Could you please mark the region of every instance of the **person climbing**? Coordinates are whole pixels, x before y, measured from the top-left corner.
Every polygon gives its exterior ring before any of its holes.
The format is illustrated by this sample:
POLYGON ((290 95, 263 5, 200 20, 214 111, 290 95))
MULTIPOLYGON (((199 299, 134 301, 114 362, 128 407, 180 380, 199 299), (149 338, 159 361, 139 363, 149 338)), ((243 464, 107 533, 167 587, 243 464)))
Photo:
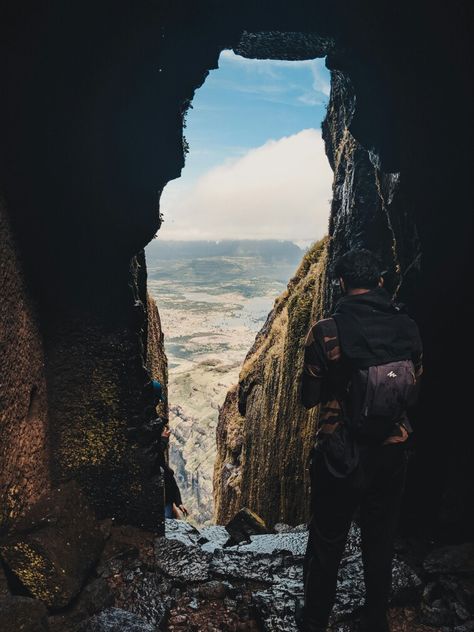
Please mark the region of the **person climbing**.
MULTIPOLYGON (((162 427, 160 439, 160 451, 158 463, 163 472, 165 496, 165 518, 179 518, 181 513, 186 517, 188 512, 182 500, 179 488, 174 475, 174 472, 169 465, 166 459, 166 453, 168 448, 171 431, 166 420, 158 419, 162 427)), ((152 382, 153 393, 155 398, 155 406, 166 402, 162 385, 158 380, 153 379, 152 382)))
POLYGON ((180 518, 180 511, 186 518, 188 515, 188 511, 184 504, 183 504, 179 488, 174 475, 174 471, 170 467, 166 461, 165 456, 169 443, 170 431, 169 426, 165 424, 161 436, 162 459, 160 465, 163 470, 165 495, 165 518, 180 518))
POLYGON ((165 403, 166 399, 163 392, 163 388, 161 382, 155 379, 154 378, 151 382, 153 391, 153 393, 155 400, 155 406, 157 406, 161 403, 165 403))
POLYGON ((304 605, 297 604, 296 617, 299 630, 306 632, 322 632, 326 630, 336 595, 337 576, 349 529, 355 513, 358 508, 366 594, 361 620, 365 632, 388 632, 387 612, 391 585, 393 546, 405 481, 407 462, 407 442, 412 430, 406 411, 416 400, 422 371, 422 345, 417 325, 406 313, 403 306, 393 302, 385 288, 379 260, 372 252, 362 249, 349 251, 337 260, 334 270, 343 295, 331 317, 311 325, 306 339, 301 387, 302 404, 308 409, 321 404, 316 440, 310 456, 311 504, 308 540, 304 563, 304 605))

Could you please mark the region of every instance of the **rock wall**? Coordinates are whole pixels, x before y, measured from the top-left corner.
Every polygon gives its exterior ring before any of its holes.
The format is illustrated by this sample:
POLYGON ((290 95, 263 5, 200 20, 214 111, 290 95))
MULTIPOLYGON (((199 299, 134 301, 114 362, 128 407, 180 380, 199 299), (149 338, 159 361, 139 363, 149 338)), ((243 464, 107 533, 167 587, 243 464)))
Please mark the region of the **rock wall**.
POLYGON ((160 316, 157 305, 154 299, 147 292, 147 332, 146 349, 145 353, 146 357, 146 365, 150 375, 154 379, 158 380, 161 384, 163 389, 164 401, 157 406, 157 414, 161 416, 167 417, 168 413, 168 362, 164 346, 164 340, 165 336, 161 324, 160 316))
POLYGON ((37 321, 37 313, 29 298, 20 260, 3 203, 0 202, 0 313, 0 514, 0 533, 6 531, 28 505, 35 502, 50 486, 46 387, 43 344, 37 321))
MULTIPOLYGON (((53 485, 59 485, 71 479, 79 480, 99 517, 112 517, 121 522, 131 522, 159 532, 163 527, 161 478, 151 475, 153 462, 130 431, 155 416, 149 380, 151 374, 161 377, 166 387, 166 360, 158 312, 155 304, 147 299, 144 259, 140 254, 129 263, 106 272, 127 279, 124 290, 115 288, 113 280, 99 277, 96 287, 88 284, 89 301, 65 301, 53 307, 42 304, 43 312, 33 305, 3 204, 0 209, 1 275, 2 302, 0 308, 1 362, 1 497, 0 529, 8 530, 22 513, 53 485)), ((82 285, 71 280, 76 296, 86 292, 84 286, 90 279, 86 272, 82 285)))
MULTIPOLYGON (((52 451, 51 468, 55 485, 70 479, 80 481, 99 517, 112 517, 120 522, 131 523, 153 530, 162 528, 162 490, 160 480, 152 475, 153 459, 140 438, 140 428, 155 415, 145 345, 148 335, 143 255, 129 261, 117 262, 111 269, 108 264, 94 279, 88 290, 90 294, 79 303, 72 301, 58 310, 47 310, 46 322, 47 376, 50 408, 49 421, 52 451)), ((81 293, 87 289, 76 285, 76 292, 81 293)))
POLYGON ((302 364, 303 345, 309 324, 321 315, 323 290, 328 243, 324 240, 315 244, 307 253, 285 292, 276 299, 274 307, 245 360, 239 378, 239 387, 230 390, 220 411, 217 429, 217 456, 214 472, 215 519, 219 523, 225 523, 243 506, 249 507, 263 517, 268 525, 283 521, 298 525, 307 517, 304 497, 310 483, 306 466, 316 424, 316 411, 306 411, 299 402, 298 367, 302 364))
POLYGON ((421 250, 413 208, 407 197, 403 177, 398 173, 384 173, 377 165, 377 159, 354 138, 349 129, 355 110, 355 95, 352 83, 345 73, 335 70, 332 73, 330 99, 326 117, 322 125, 327 157, 334 172, 333 191, 329 223, 328 282, 325 286, 324 313, 329 313, 338 297, 338 290, 334 291, 332 266, 338 257, 351 248, 367 248, 377 253, 384 265, 386 286, 392 295, 412 302, 414 289, 419 281, 421 262, 421 250))

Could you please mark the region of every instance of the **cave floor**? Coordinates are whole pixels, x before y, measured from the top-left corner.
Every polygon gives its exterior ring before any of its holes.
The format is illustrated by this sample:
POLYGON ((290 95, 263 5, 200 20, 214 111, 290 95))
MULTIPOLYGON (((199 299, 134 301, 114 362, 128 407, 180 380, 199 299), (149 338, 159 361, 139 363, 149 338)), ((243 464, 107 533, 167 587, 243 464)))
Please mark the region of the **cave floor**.
MULTIPOLYGON (((307 536, 305 524, 297 527, 282 526, 282 530, 277 533, 252 536, 250 543, 223 547, 229 536, 224 527, 214 525, 198 530, 185 521, 166 519, 166 534, 162 537, 131 527, 113 526, 100 561, 93 576, 72 609, 49 617, 49 631, 54 632, 111 632, 117 630, 144 632, 163 630, 174 632, 185 630, 209 632, 297 632, 294 617, 295 600, 303 598, 302 565, 307 536)), ((400 543, 394 562, 392 601, 389 617, 391 632, 467 632, 474 629, 474 623, 466 607, 471 579, 462 576, 446 575, 444 571, 427 579, 422 568, 400 543)), ((362 563, 359 548, 361 535, 355 524, 351 529, 339 576, 338 594, 333 614, 331 632, 356 632, 358 628, 357 613, 363 602, 362 563)))

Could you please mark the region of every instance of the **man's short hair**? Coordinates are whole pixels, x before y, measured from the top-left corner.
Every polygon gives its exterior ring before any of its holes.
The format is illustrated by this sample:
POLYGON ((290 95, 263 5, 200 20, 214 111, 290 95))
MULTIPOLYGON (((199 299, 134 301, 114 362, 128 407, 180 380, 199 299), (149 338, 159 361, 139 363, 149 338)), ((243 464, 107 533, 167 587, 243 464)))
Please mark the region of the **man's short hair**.
POLYGON ((347 288, 353 289, 360 288, 369 289, 377 287, 382 273, 382 268, 381 263, 377 256, 372 252, 366 249, 352 249, 337 259, 334 268, 335 275, 342 278, 347 288))

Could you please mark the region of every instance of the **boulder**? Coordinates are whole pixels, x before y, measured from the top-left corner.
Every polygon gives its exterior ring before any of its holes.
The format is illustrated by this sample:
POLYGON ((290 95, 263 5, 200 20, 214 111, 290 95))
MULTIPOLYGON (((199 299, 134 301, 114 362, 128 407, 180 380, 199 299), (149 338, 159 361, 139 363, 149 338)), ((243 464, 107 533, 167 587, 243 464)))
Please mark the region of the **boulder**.
POLYGON ((229 540, 229 534, 224 526, 216 525, 212 525, 203 528, 200 533, 200 537, 198 538, 198 542, 203 551, 212 552, 219 548, 223 548, 229 540))
POLYGON ((156 627, 138 615, 118 608, 108 608, 99 614, 94 616, 84 623, 78 630, 78 632, 156 632, 156 627))
POLYGON ((297 628, 295 620, 295 600, 303 598, 303 586, 301 582, 287 582, 273 585, 264 590, 254 591, 252 595, 253 602, 260 616, 265 632, 297 632, 297 628))
POLYGON ((227 549, 215 550, 210 561, 210 570, 213 575, 222 579, 231 580, 258 582, 267 585, 281 583, 285 584, 295 581, 302 583, 303 568, 301 559, 296 560, 290 552, 284 551, 278 553, 268 554, 256 552, 244 552, 240 549, 227 549))
POLYGON ((471 620, 474 609, 474 582, 473 578, 460 575, 447 575, 443 574, 427 584, 422 594, 421 613, 423 622, 435 626, 450 626, 457 631, 458 626, 467 626, 471 620))
POLYGON ((200 532, 192 525, 188 522, 183 520, 167 519, 165 521, 165 536, 166 538, 179 541, 187 545, 196 545, 197 541, 200 536, 200 532))
POLYGON ((228 545, 238 544, 242 542, 250 542, 250 535, 260 535, 270 532, 262 518, 248 508, 243 508, 224 526, 230 535, 231 540, 228 545))
POLYGON ((173 602, 173 598, 171 594, 173 590, 173 581, 168 578, 163 578, 160 573, 144 571, 140 568, 126 570, 111 580, 115 585, 115 607, 125 610, 138 616, 159 630, 163 629, 169 614, 169 609, 173 602))
POLYGON ((47 619, 47 610, 45 606, 41 601, 27 597, 21 596, 0 596, 0 624, 2 632, 48 632, 49 630, 47 619))
POLYGON ((144 566, 152 566, 154 562, 154 541, 155 535, 150 532, 128 525, 118 525, 110 527, 110 535, 101 554, 97 569, 99 575, 106 576, 112 565, 112 561, 130 558, 137 558, 144 566))
POLYGON ((209 600, 220 600, 225 598, 227 594, 228 590, 226 584, 223 582, 215 580, 211 580, 200 585, 198 589, 198 593, 201 598, 209 600))
POLYGON ((70 482, 49 492, 41 498, 39 502, 32 506, 10 533, 0 540, 0 555, 4 562, 21 583, 28 589, 29 593, 53 609, 66 607, 79 592, 88 574, 98 559, 104 545, 105 535, 99 526, 91 509, 76 483, 70 482))
POLYGON ((156 566, 169 577, 181 580, 185 582, 204 581, 209 579, 209 568, 210 554, 203 551, 197 546, 186 544, 178 540, 174 540, 163 537, 157 537, 155 544, 155 554, 156 566))
POLYGON ((107 581, 103 578, 97 578, 86 585, 74 602, 73 607, 49 617, 50 632, 65 632, 66 630, 73 629, 85 620, 103 609, 113 605, 114 601, 114 596, 107 581))

